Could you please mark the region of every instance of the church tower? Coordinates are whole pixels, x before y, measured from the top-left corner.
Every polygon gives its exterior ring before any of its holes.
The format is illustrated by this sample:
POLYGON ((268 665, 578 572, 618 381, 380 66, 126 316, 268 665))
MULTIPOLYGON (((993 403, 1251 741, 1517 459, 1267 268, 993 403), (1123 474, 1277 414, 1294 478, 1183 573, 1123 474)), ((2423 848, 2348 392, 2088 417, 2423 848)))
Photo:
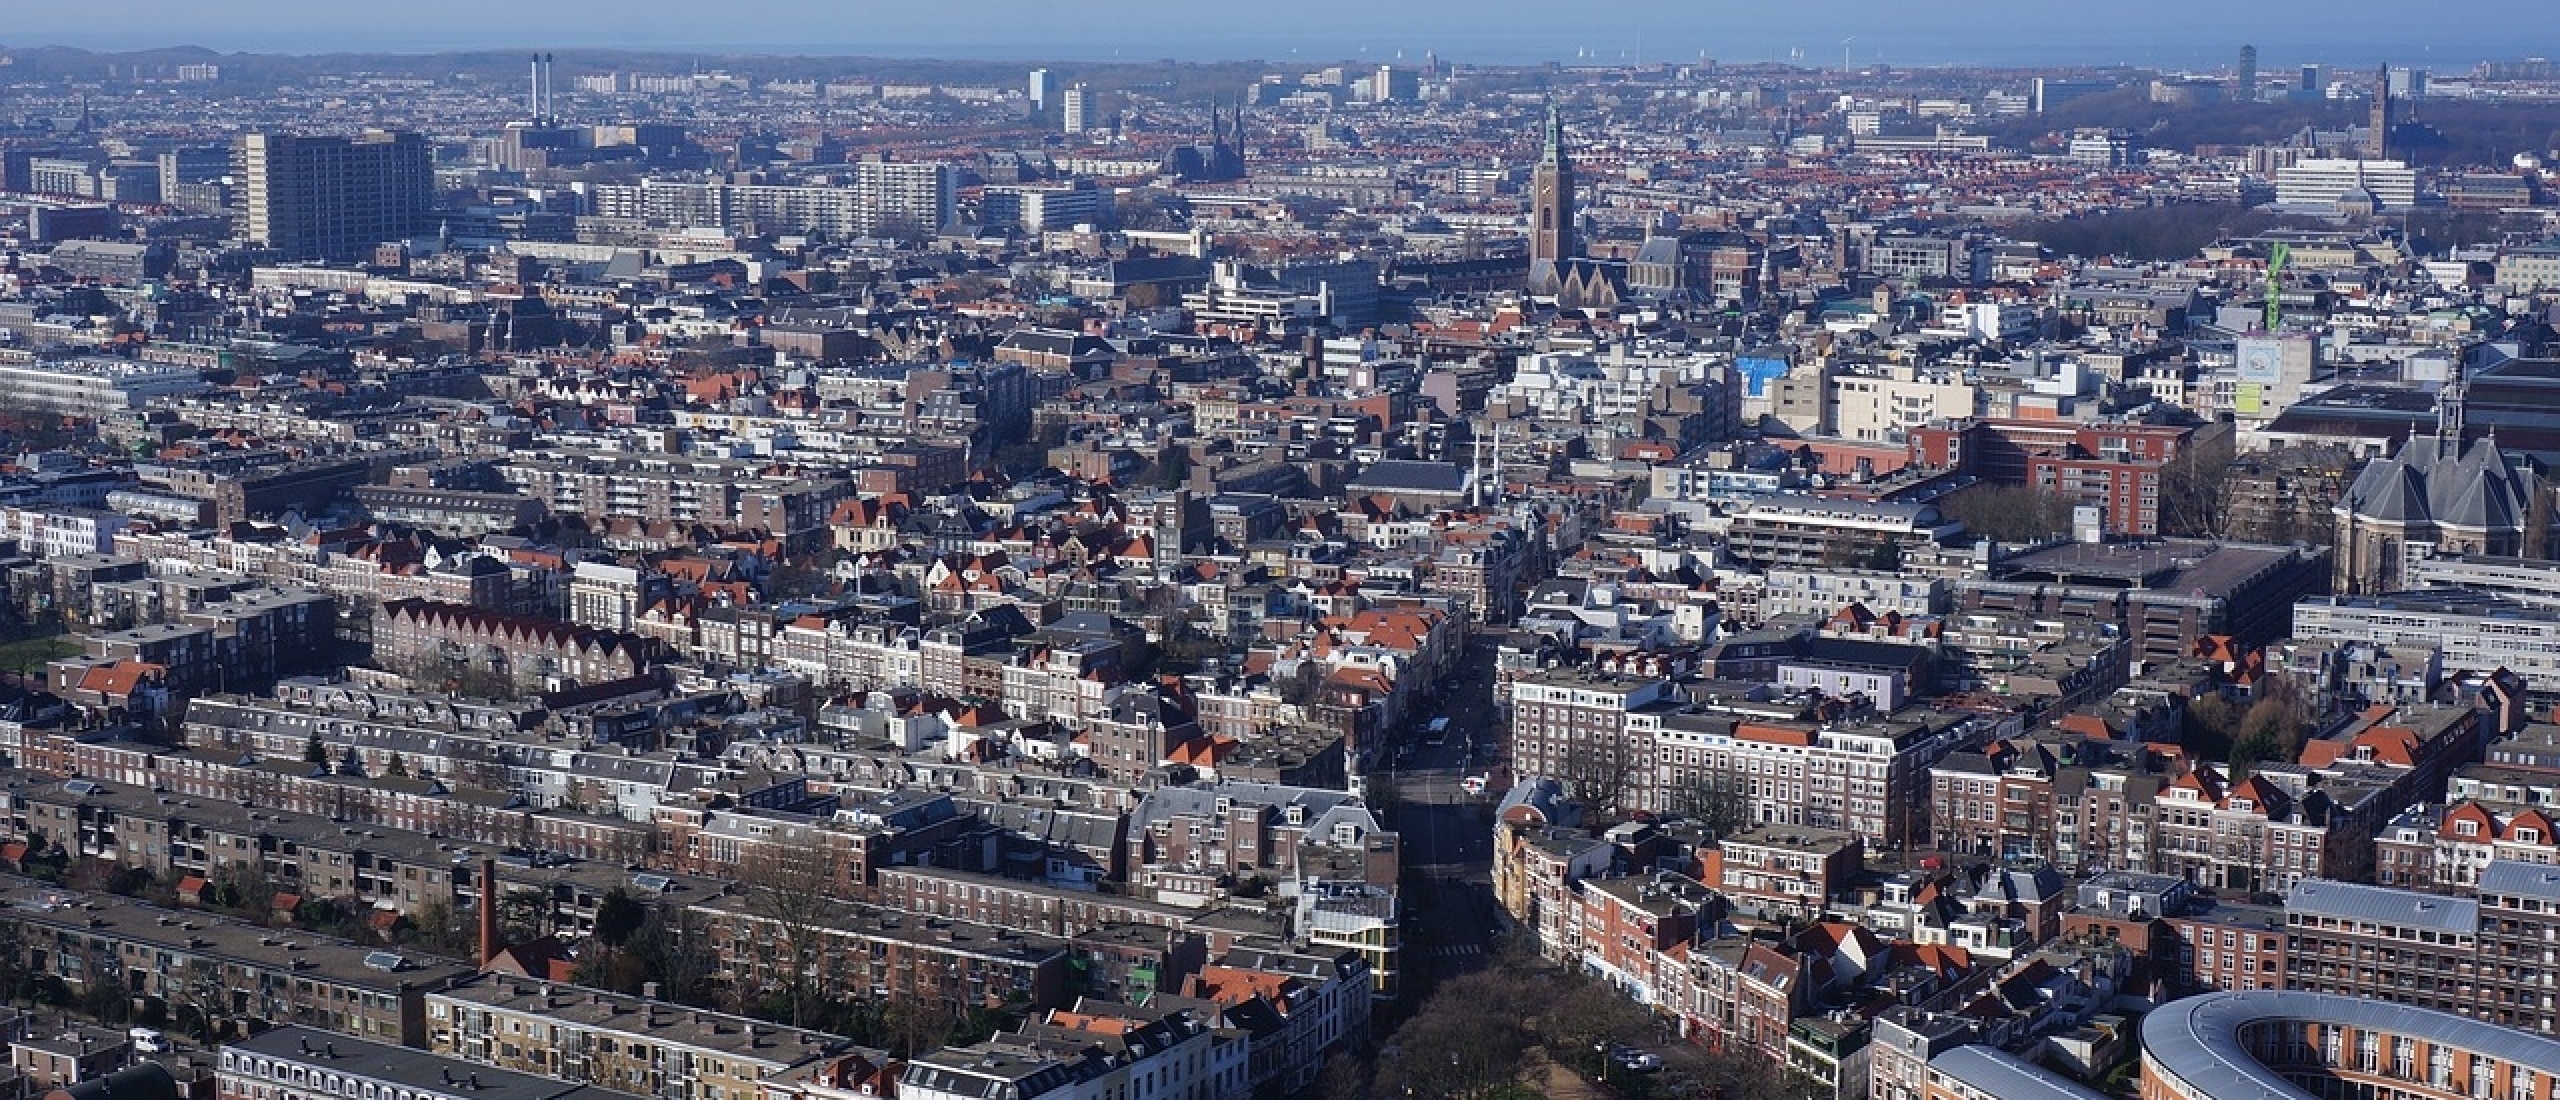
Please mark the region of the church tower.
POLYGON ((2370 99, 2369 133, 2364 144, 2364 159, 2387 160, 2389 134, 2395 122, 2390 86, 2390 68, 2385 64, 2377 74, 2370 99))
POLYGON ((1575 187, 1571 164, 1566 151, 1560 113, 1555 105, 1549 104, 1544 153, 1533 174, 1530 240, 1531 282, 1552 274, 1577 254, 1572 220, 1575 208, 1575 187))

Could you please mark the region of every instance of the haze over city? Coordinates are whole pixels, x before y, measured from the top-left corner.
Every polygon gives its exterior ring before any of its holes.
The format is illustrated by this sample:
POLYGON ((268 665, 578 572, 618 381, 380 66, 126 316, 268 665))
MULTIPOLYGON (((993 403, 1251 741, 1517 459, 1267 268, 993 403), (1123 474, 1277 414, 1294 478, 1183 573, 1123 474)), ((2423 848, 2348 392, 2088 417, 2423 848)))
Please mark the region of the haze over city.
POLYGON ((1682 61, 1704 55, 1734 63, 1795 59, 1811 64, 1883 62, 1902 65, 2223 64, 2232 42, 2255 41, 2274 57, 2363 65, 2382 61, 2457 66, 2494 56, 2519 28, 2534 27, 2551 13, 2531 0, 2473 0, 2430 7, 2420 16, 2381 0, 2290 0, 2244 5, 2185 0, 2146 4, 2092 4, 2002 0, 1922 5, 1883 0, 1822 0, 1784 5, 1603 0, 1562 9, 1528 0, 1367 4, 1351 0, 1308 0, 1278 8, 1147 0, 1103 0, 1077 4, 992 0, 953 10, 929 5, 785 0, 715 10, 679 0, 521 4, 482 0, 437 4, 432 25, 418 25, 397 7, 296 0, 205 4, 166 0, 108 0, 90 5, 25 5, 0 32, 12 43, 127 49, 193 44, 229 52, 419 51, 547 47, 1049 60, 1170 57, 1188 61, 1303 57, 1384 61, 1428 52, 1483 63, 1682 61))
POLYGON ((2556 1100, 2560 1096, 2560 64, 2544 52, 2546 4, 1899 3, 831 3, 14 0, 0 43, 0 1028, 0 1100, 2556 1100))

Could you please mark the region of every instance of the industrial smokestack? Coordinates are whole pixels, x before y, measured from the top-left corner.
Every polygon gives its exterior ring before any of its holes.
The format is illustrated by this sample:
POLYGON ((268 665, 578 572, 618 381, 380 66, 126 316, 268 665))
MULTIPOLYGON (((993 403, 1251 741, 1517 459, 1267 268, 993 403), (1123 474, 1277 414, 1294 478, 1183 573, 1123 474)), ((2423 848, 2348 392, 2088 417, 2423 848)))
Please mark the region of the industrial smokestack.
POLYGON ((546 53, 544 57, 543 72, 544 119, 545 125, 556 125, 557 116, 555 74, 556 54, 546 53))
POLYGON ((541 123, 542 107, 542 55, 537 53, 531 57, 529 72, 529 100, 528 104, 530 121, 537 126, 541 123))
POLYGON ((479 908, 479 962, 484 968, 496 959, 501 950, 498 910, 500 897, 496 859, 484 856, 480 867, 481 893, 479 908))

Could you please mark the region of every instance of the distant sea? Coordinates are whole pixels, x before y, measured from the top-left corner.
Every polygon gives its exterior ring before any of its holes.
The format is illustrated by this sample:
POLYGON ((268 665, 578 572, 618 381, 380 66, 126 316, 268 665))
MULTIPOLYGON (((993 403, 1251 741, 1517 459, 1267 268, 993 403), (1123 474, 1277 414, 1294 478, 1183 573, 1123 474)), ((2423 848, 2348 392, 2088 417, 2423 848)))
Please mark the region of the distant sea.
POLYGON ((1807 33, 1733 26, 1637 31, 1618 25, 1527 27, 1502 22, 1387 28, 1365 35, 1331 24, 1233 27, 1121 25, 1028 33, 1016 39, 937 28, 891 30, 863 40, 825 28, 797 41, 759 41, 752 28, 621 26, 607 32, 467 29, 419 33, 250 33, 216 30, 174 38, 129 32, 44 36, 47 43, 111 52, 190 44, 229 53, 425 53, 493 49, 600 49, 661 52, 703 58, 730 55, 857 56, 997 61, 1217 61, 1418 63, 1431 51, 1444 61, 1495 65, 1691 63, 1703 56, 1728 65, 1788 61, 1807 66, 1993 67, 2132 65, 2169 70, 2226 70, 2243 42, 2256 42, 2263 74, 2280 78, 2304 63, 2351 70, 2388 62, 2453 75, 2478 63, 2560 51, 2459 20, 2414 25, 2350 19, 2253 36, 2248 28, 2161 24, 2012 30, 1951 15, 1941 23, 1842 42, 1844 23, 1807 33))

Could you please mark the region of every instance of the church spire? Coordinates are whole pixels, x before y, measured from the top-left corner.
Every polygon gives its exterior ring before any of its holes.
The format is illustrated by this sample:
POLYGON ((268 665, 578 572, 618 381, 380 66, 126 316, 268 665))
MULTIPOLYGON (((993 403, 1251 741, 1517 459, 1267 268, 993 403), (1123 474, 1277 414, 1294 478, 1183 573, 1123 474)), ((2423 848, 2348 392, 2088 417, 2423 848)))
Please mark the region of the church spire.
POLYGON ((2457 363, 2453 368, 2446 384, 2439 394, 2437 406, 2439 453, 2449 455, 2459 455, 2463 449, 2465 389, 2461 366, 2457 363))
POLYGON ((1543 161, 1547 164, 1558 165, 1563 163, 1566 151, 1560 109, 1553 101, 1548 104, 1543 161))

